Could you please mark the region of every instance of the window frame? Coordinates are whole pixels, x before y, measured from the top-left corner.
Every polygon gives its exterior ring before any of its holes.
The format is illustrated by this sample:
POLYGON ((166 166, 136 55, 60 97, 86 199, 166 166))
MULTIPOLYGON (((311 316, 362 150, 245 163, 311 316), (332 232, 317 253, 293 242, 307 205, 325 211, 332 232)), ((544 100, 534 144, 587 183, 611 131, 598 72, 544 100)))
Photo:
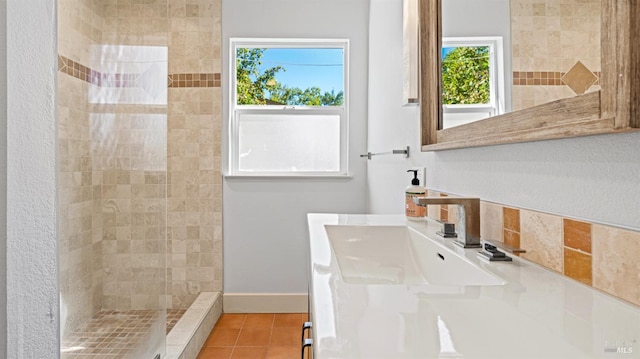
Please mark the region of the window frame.
POLYGON ((488 104, 456 104, 442 105, 443 111, 443 126, 445 123, 445 115, 448 113, 454 114, 477 113, 489 113, 487 117, 499 115, 505 113, 505 75, 504 70, 503 39, 501 36, 492 36, 488 37, 442 37, 442 48, 455 47, 489 47, 489 67, 490 89, 490 100, 488 104))
POLYGON ((348 155, 348 145, 349 71, 349 39, 321 39, 261 38, 230 38, 229 47, 229 74, 229 129, 228 138, 229 148, 227 177, 293 177, 300 178, 333 177, 345 178, 349 176, 348 155), (237 48, 306 48, 310 49, 319 48, 339 48, 343 50, 343 88, 344 100, 342 106, 299 106, 266 104, 262 105, 237 105, 236 63, 237 48), (276 114, 315 115, 319 114, 328 115, 338 114, 340 118, 340 158, 339 170, 335 171, 254 171, 240 170, 240 155, 239 151, 240 139, 239 127, 240 127, 239 114, 276 114))

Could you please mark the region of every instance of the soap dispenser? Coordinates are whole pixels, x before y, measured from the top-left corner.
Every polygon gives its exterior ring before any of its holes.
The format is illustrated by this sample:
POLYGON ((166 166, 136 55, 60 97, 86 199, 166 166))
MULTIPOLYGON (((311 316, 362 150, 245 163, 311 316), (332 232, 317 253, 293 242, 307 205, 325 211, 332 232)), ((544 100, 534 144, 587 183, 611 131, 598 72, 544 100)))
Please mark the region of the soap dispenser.
POLYGON ((420 186, 420 181, 417 176, 418 172, 417 170, 408 170, 407 172, 414 172, 414 177, 411 181, 411 185, 406 188, 405 193, 405 215, 408 220, 417 221, 425 221, 426 208, 421 206, 416 205, 413 201, 414 198, 425 197, 426 195, 426 189, 420 186))

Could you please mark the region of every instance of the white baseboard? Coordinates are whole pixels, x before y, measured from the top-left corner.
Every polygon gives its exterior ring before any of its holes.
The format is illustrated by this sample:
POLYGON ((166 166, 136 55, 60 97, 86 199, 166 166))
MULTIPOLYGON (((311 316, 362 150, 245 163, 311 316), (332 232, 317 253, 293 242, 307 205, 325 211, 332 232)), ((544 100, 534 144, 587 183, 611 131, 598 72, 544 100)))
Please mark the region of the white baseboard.
POLYGON ((223 293, 223 313, 306 313, 308 310, 308 297, 306 293, 223 293))

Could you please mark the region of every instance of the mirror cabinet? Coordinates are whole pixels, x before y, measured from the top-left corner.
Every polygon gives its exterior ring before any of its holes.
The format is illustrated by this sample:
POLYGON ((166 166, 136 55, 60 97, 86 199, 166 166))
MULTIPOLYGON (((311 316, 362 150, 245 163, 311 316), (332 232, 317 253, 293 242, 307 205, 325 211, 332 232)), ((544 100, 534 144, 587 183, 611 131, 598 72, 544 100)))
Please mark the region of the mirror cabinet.
MULTIPOLYGON (((430 151, 601 134, 631 131, 640 129, 640 5, 634 1, 618 0, 596 0, 590 9, 579 8, 580 11, 600 12, 600 17, 592 20, 586 16, 569 19, 569 26, 574 26, 573 36, 589 37, 590 33, 601 39, 590 47, 601 54, 599 59, 590 58, 581 62, 569 60, 567 70, 553 72, 525 71, 507 66, 506 82, 519 90, 532 90, 521 85, 547 86, 548 92, 557 91, 561 86, 564 92, 571 91, 572 96, 556 99, 530 107, 509 103, 507 107, 515 111, 499 113, 487 118, 453 127, 443 125, 443 44, 443 0, 419 0, 420 87, 419 92, 421 111, 421 143, 423 151, 430 151), (579 24, 580 19, 588 19, 589 23, 579 24)), ((512 25, 519 26, 526 22, 556 23, 568 21, 557 17, 545 19, 545 3, 531 2, 532 19, 511 20, 512 25)), ((514 55, 514 63, 518 63, 515 55, 526 58, 534 51, 523 47, 532 45, 513 35, 504 51, 505 56, 514 55)), ((544 40, 556 46, 558 41, 572 41, 560 38, 556 32, 549 31, 542 35, 544 40)), ((557 51, 551 50, 550 55, 542 55, 539 46, 534 52, 540 57, 555 57, 557 51)), ((512 17, 516 6, 523 6, 511 0, 512 17)), ((546 12, 559 11, 569 12, 573 9, 551 9, 546 12)), ((555 0, 547 0, 548 6, 556 6, 555 0)), ((530 35, 530 31, 521 31, 526 35, 530 35)), ((575 48, 587 47, 573 44, 575 48)))

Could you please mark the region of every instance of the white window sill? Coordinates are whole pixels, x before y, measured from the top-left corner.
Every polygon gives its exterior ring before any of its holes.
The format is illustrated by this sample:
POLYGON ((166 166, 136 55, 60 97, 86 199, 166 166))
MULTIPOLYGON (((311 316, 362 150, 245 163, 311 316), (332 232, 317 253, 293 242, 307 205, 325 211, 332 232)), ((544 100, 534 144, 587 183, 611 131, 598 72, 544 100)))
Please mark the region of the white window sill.
POLYGON ((307 174, 303 175, 289 174, 223 174, 223 178, 231 180, 241 180, 252 179, 267 180, 290 179, 305 179, 340 180, 348 180, 354 177, 350 175, 336 174, 307 174))

